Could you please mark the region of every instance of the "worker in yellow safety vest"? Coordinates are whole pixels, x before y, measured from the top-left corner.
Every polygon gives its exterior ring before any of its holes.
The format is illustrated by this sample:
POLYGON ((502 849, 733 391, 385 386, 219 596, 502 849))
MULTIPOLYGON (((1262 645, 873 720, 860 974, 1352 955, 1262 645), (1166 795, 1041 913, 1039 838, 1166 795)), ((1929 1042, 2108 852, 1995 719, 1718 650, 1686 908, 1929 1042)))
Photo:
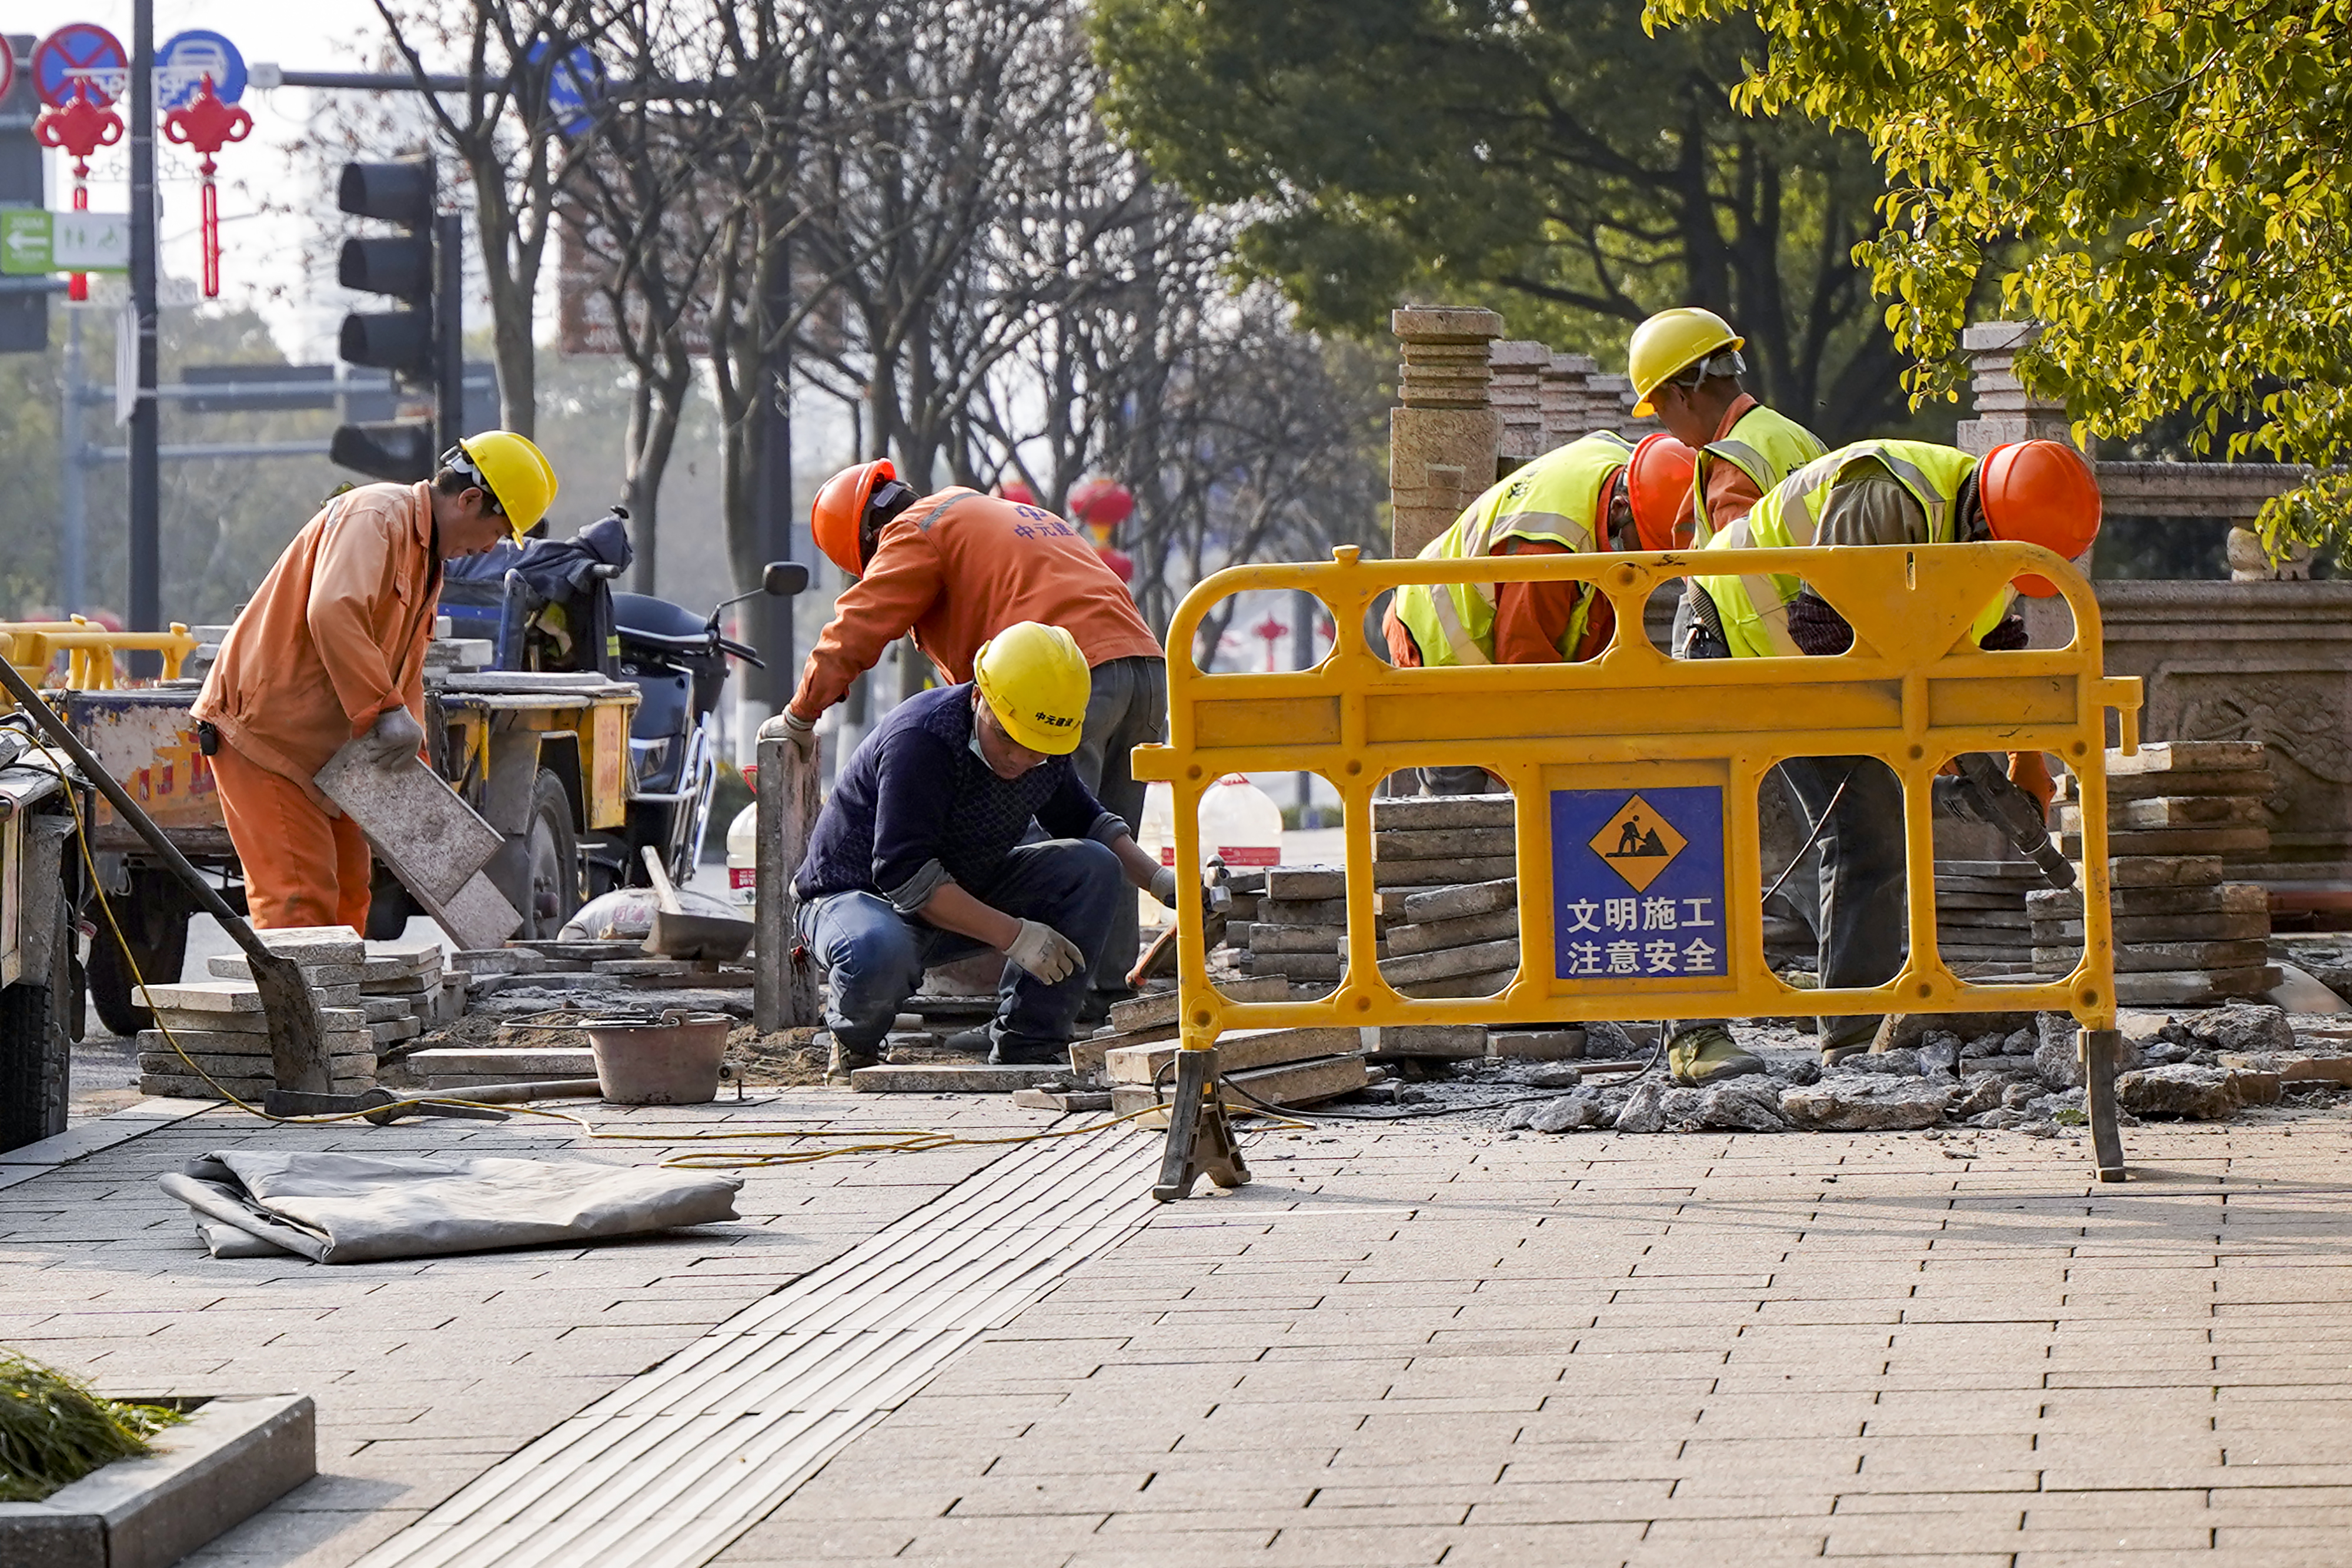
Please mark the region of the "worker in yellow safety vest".
POLYGON ((1629 373, 1638 398, 1633 413, 1638 417, 1655 416, 1672 435, 1696 452, 1691 499, 1693 535, 1684 542, 1699 545, 1739 517, 1790 474, 1822 455, 1826 446, 1811 431, 1743 391, 1738 377, 1745 371, 1744 341, 1722 317, 1704 308, 1680 308, 1654 314, 1637 327, 1629 347, 1629 373))
MULTIPOLYGON (((1981 459, 1953 447, 1903 439, 1850 444, 1804 466, 1766 495, 1742 519, 1710 540, 1709 550, 1829 546, 1911 546, 1996 539, 2035 543, 2070 559, 2091 547, 2099 528, 2102 505, 2095 478, 2079 455, 2061 443, 2037 439, 1999 446, 1981 459)), ((1874 758, 1799 758, 1779 764, 1820 848, 1819 983, 1826 989, 1882 985, 1900 970, 1907 932, 1902 788, 1894 772, 1874 758)), ((1832 606, 1794 574, 1695 576, 1686 601, 1696 628, 1681 656, 1696 658, 1833 655, 1852 647, 1853 629, 1832 606)), ((1737 1046, 1719 1019, 1675 1025, 1668 1059, 1678 1081, 1696 1083, 1763 1069, 1761 1061, 1737 1046)), ((2055 585, 2030 575, 2003 589, 1977 617, 1970 632, 1979 647, 1995 651, 2024 647, 2025 629, 2013 610, 2015 595, 2053 596, 2055 585)), ((1881 1020, 1866 1017, 1819 1019, 1822 1057, 1831 1062, 1868 1047, 1881 1020)), ((2047 808, 2053 789, 2041 752, 2012 753, 2010 780, 2047 808)))
MULTIPOLYGON (((1611 432, 1590 434, 1530 461, 1488 489, 1419 555, 1422 559, 1464 559, 1493 555, 1668 549, 1689 490, 1694 455, 1668 434, 1652 434, 1637 445, 1611 432)), ((1615 622, 1610 601, 1584 581, 1415 584, 1398 591, 1383 620, 1391 661, 1402 667, 1571 662, 1591 658, 1608 644, 1615 622)), ((1475 767, 1423 768, 1420 785, 1433 794, 1473 793, 1487 789, 1486 770, 1475 767)))

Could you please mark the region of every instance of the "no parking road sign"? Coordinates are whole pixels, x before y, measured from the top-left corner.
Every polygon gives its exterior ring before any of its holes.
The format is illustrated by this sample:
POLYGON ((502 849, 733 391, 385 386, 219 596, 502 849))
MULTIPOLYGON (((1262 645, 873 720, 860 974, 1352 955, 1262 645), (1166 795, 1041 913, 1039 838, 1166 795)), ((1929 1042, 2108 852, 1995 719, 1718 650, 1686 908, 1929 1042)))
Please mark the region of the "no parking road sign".
POLYGON ((1723 788, 1710 785, 1551 790, 1555 973, 1561 979, 1662 980, 1727 975, 1723 788))
POLYGON ((52 108, 63 108, 75 98, 77 86, 87 84, 89 100, 103 108, 126 90, 129 78, 128 52, 110 31, 94 24, 76 23, 60 27, 37 45, 29 59, 36 89, 43 103, 52 108))

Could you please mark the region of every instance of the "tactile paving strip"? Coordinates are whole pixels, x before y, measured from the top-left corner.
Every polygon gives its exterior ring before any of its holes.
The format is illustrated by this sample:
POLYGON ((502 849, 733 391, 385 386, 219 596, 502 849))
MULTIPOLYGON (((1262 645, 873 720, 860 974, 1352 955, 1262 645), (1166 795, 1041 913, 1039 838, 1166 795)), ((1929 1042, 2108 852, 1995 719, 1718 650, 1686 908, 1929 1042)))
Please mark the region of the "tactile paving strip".
POLYGON ((1153 1206, 1147 1191, 1160 1144, 1127 1127, 1017 1146, 932 1202, 735 1317, 509 1458, 363 1559, 358 1568, 520 1568, 595 1563, 601 1568, 698 1568, 786 1498, 845 1444, 912 1394, 976 1336, 1008 1321, 1063 1275, 1136 1227, 1153 1206))

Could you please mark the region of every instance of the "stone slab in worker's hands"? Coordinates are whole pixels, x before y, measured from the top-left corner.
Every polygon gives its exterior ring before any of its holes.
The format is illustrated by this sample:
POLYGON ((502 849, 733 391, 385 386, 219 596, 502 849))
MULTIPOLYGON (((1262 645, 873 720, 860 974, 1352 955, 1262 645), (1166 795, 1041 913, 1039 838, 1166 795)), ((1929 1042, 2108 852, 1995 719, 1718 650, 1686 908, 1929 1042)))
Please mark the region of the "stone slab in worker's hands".
MULTIPOLYGON (((465 804, 456 792, 413 755, 388 766, 369 760, 361 739, 343 746, 315 776, 318 788, 358 824, 375 852, 407 890, 429 904, 452 903, 502 844, 502 836, 465 804)), ((492 946, 509 933, 492 938, 467 946, 492 946)))

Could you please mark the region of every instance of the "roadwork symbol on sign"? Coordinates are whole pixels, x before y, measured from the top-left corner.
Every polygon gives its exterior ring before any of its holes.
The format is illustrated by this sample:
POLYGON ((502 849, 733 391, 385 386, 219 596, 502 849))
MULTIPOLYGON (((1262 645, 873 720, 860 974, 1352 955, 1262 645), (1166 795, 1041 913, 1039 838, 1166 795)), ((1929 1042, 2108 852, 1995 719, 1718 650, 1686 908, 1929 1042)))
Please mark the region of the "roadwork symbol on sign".
POLYGON ((1720 786, 1552 790, 1556 972, 1559 978, 1664 979, 1727 974, 1723 802, 1720 786))

